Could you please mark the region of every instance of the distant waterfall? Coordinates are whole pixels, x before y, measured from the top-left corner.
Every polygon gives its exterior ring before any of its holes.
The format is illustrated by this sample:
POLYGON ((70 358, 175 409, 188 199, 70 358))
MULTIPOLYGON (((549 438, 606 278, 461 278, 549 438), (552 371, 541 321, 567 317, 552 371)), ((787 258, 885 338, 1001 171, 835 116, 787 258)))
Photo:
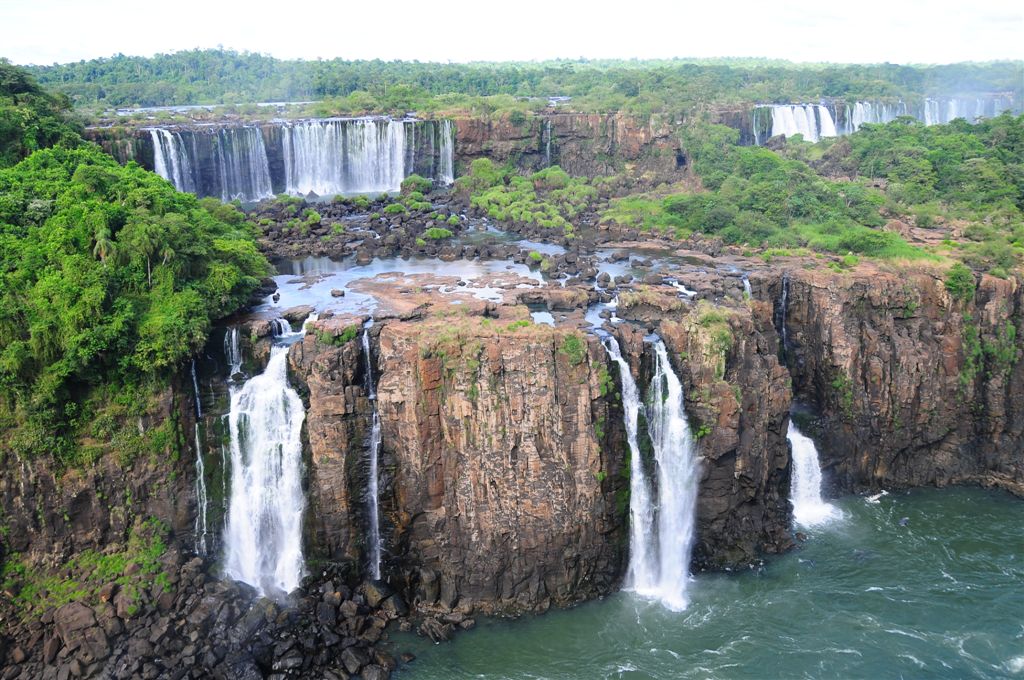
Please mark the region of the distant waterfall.
POLYGON ((806 141, 815 142, 828 137, 851 134, 865 124, 882 124, 890 122, 901 116, 910 116, 928 125, 944 124, 960 117, 973 124, 978 118, 996 117, 1004 111, 1020 112, 1020 106, 1008 93, 977 97, 946 97, 926 98, 918 104, 909 104, 905 102, 861 101, 843 104, 781 104, 756 106, 752 113, 752 131, 755 145, 763 145, 771 136, 802 134, 806 141))
POLYGON ((217 136, 217 143, 214 149, 215 162, 220 183, 220 199, 225 202, 237 199, 244 201, 256 201, 274 196, 271 181, 268 158, 262 135, 257 127, 219 129, 217 136))
POLYGON ((195 542, 194 547, 197 554, 205 556, 207 552, 208 516, 208 497, 205 478, 206 474, 200 432, 200 422, 202 415, 201 399, 194 358, 191 363, 191 375, 194 391, 194 402, 196 419, 194 431, 194 442, 196 455, 195 468, 196 477, 195 488, 195 493, 197 501, 197 512, 194 527, 195 542))
POLYGON ((742 277, 742 282, 744 293, 744 297, 748 300, 752 299, 752 290, 750 282, 748 277, 745 273, 742 277))
POLYGON ((196 177, 193 171, 193 161, 197 156, 194 146, 194 137, 189 135, 191 144, 187 144, 181 133, 155 128, 149 130, 154 149, 154 171, 162 177, 170 181, 179 191, 196 193, 197 187, 196 177))
POLYGON ((286 322, 275 326, 275 332, 288 326, 288 331, 278 335, 263 373, 248 380, 240 389, 232 391, 229 424, 231 440, 231 490, 225 537, 225 574, 253 586, 261 593, 287 593, 297 587, 304 571, 302 544, 302 517, 305 506, 301 477, 302 463, 301 429, 305 416, 302 400, 287 380, 288 342, 304 332, 292 333, 286 322))
POLYGON ((1012 97, 1008 95, 994 95, 983 97, 962 97, 928 98, 924 100, 922 115, 918 116, 926 125, 945 124, 960 117, 973 124, 979 118, 991 118, 999 115, 1004 111, 1015 111, 1019 109, 1015 104, 1012 97))
MULTIPOLYGON (((769 110, 771 125, 767 136, 784 135, 788 137, 798 134, 802 134, 805 141, 816 142, 823 138, 837 136, 837 131, 833 115, 826 106, 810 104, 794 104, 790 105, 772 105, 764 108, 769 110)), ((761 144, 768 138, 755 126, 754 134, 757 144, 761 144)))
POLYGON ((371 575, 374 580, 380 579, 381 547, 379 512, 378 461, 382 438, 372 361, 369 331, 373 323, 371 318, 363 329, 362 342, 365 365, 367 395, 372 407, 372 423, 369 447, 368 481, 366 494, 369 530, 368 542, 369 548, 369 566, 371 575))
POLYGON ((845 107, 845 116, 840 128, 840 134, 850 134, 856 131, 864 124, 882 124, 890 122, 900 116, 908 115, 907 107, 903 102, 889 103, 859 101, 845 107))
POLYGON ((820 469, 818 452, 812 440, 801 433, 795 424, 790 420, 787 437, 792 449, 792 471, 790 500, 793 507, 793 515, 796 523, 803 526, 813 526, 824 522, 836 516, 837 508, 823 501, 821 495, 822 474, 820 469))
POLYGON ((642 596, 658 599, 670 610, 683 610, 687 605, 686 592, 695 527, 698 484, 698 465, 689 426, 685 416, 682 385, 671 367, 665 345, 660 339, 654 345, 656 364, 650 387, 646 415, 657 468, 657 504, 643 466, 637 441, 637 421, 640 406, 639 393, 615 340, 609 337, 604 342, 609 355, 620 367, 625 422, 631 457, 630 540, 630 561, 626 587, 642 596))

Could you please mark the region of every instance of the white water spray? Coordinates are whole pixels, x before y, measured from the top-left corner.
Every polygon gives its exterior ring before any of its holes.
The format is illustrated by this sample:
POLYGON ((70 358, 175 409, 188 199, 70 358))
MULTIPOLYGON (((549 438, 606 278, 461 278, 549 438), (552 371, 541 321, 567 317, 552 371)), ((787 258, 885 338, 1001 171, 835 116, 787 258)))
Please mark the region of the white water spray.
POLYGON ((639 454, 637 439, 637 421, 640 405, 639 394, 634 380, 614 338, 605 338, 605 346, 611 358, 619 364, 623 391, 624 416, 631 456, 630 541, 630 560, 625 587, 641 596, 656 599, 669 609, 679 611, 687 607, 686 593, 695 527, 699 469, 688 424, 685 416, 682 385, 671 366, 664 343, 660 339, 654 343, 656 365, 649 392, 649 405, 646 410, 650 436, 657 468, 657 504, 639 454))
MULTIPOLYGON (((305 503, 301 482, 302 466, 301 428, 305 417, 302 401, 287 379, 288 344, 276 344, 271 350, 269 361, 263 373, 248 380, 240 390, 232 391, 229 424, 231 436, 231 495, 225 532, 225 573, 230 577, 252 585, 261 593, 287 593, 297 587, 304 571, 302 544, 302 519, 305 503)), ((303 331, 283 336, 301 335, 303 331)), ((275 332, 282 326, 275 323, 275 332)))
POLYGON ((812 440, 799 431, 794 422, 790 420, 787 436, 792 450, 792 470, 790 500, 792 504, 794 520, 797 524, 808 527, 824 523, 838 515, 838 510, 832 505, 824 501, 821 496, 822 476, 819 463, 818 452, 812 440))

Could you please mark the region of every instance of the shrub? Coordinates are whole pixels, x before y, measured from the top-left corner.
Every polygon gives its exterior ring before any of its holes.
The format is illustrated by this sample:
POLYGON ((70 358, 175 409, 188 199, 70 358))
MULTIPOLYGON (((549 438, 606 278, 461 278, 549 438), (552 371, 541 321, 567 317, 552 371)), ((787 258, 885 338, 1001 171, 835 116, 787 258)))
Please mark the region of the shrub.
POLYGON ((420 198, 425 193, 429 192, 433 185, 432 181, 416 174, 411 174, 402 181, 400 186, 402 195, 407 195, 416 192, 420 193, 420 198))
POLYGON ((383 209, 383 213, 391 215, 392 214, 406 213, 407 211, 406 207, 403 204, 395 202, 388 205, 383 209))
POLYGON ((437 240, 453 237, 453 232, 445 228, 433 227, 424 231, 423 236, 428 239, 437 240))
POLYGON ((945 280, 945 286, 954 299, 967 302, 973 299, 975 288, 975 280, 973 272, 961 263, 955 263, 948 271, 945 280))

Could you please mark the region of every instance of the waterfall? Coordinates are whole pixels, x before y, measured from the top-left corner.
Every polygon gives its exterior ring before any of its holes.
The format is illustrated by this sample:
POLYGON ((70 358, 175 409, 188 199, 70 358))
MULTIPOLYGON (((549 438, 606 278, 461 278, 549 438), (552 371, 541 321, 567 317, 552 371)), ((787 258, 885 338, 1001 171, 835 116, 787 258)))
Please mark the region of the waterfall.
POLYGON ((742 281, 745 299, 749 300, 752 299, 752 291, 750 282, 748 277, 745 273, 742 277, 742 281))
MULTIPOLYGON (((771 113, 771 127, 770 136, 783 135, 787 137, 797 134, 801 134, 805 141, 816 142, 825 137, 834 137, 838 134, 835 122, 831 112, 826 106, 809 104, 793 104, 791 105, 774 105, 767 107, 771 113)), ((761 143, 760 135, 755 125, 755 136, 757 143, 761 143)))
POLYGON ((225 574, 253 586, 261 593, 289 592, 297 587, 304 570, 302 546, 302 517, 305 506, 302 484, 302 453, 301 430, 305 415, 302 401, 287 379, 288 342, 304 332, 292 333, 286 322, 274 324, 276 339, 264 372, 248 380, 240 389, 232 390, 229 422, 231 449, 231 491, 225 535, 225 574))
POLYGON ((385 119, 360 119, 346 120, 329 120, 306 121, 284 126, 282 130, 286 192, 298 195, 312 193, 323 196, 341 193, 357 193, 397 191, 406 175, 405 161, 406 151, 406 125, 404 121, 385 119))
POLYGON ((845 121, 841 130, 841 134, 850 134, 856 131, 864 124, 882 124, 890 122, 900 116, 907 115, 906 105, 902 102, 894 104, 877 102, 858 101, 851 105, 847 105, 845 111, 845 121))
POLYGON ((822 476, 819 464, 818 452, 812 440, 801 433, 791 418, 787 435, 792 450, 792 470, 790 500, 793 507, 793 515, 796 523, 803 526, 813 526, 824 522, 836 516, 837 508, 823 501, 821 495, 822 476))
POLYGON ((261 132, 257 127, 248 127, 222 129, 217 132, 217 142, 214 148, 214 161, 216 165, 220 186, 220 199, 225 202, 237 199, 244 201, 256 201, 273 196, 268 157, 261 132))
POLYGON ((154 169, 157 174, 171 182, 178 191, 195 193, 197 189, 192 163, 181 133, 158 128, 152 128, 150 134, 154 149, 154 169))
POLYGON ((369 446, 369 458, 368 481, 366 497, 368 512, 369 535, 368 539, 369 549, 369 567, 372 578, 376 580, 380 578, 381 546, 379 515, 378 464, 381 441, 381 429, 373 370, 369 331, 373 323, 371 318, 364 326, 362 337, 362 343, 365 365, 367 395, 372 407, 372 425, 369 446))
POLYGON ((655 559, 654 508, 651 489, 643 463, 638 442, 638 418, 641 403, 639 393, 628 364, 622 356, 619 346, 614 337, 608 335, 604 340, 604 346, 611 359, 618 364, 620 371, 624 419, 630 456, 630 507, 629 564, 626 579, 626 588, 635 589, 656 582, 655 559))
MULTIPOLYGON (((440 122, 440 131, 441 141, 438 160, 439 168, 437 180, 444 185, 451 185, 454 181, 454 123, 447 119, 440 122)), ((415 126, 411 126, 414 135, 415 126)))
POLYGON ((656 356, 656 369, 651 384, 648 410, 649 429, 658 470, 658 533, 659 579, 645 588, 643 584, 636 584, 637 592, 659 598, 669 609, 680 610, 686 608, 687 600, 685 594, 694 532, 698 483, 698 467, 689 426, 685 415, 682 385, 671 366, 665 345, 660 339, 654 345, 656 356))
POLYGON ((685 416, 682 384, 672 369, 664 343, 658 339, 654 344, 656 364, 650 387, 646 413, 657 471, 657 500, 656 504, 640 455, 637 439, 637 425, 640 403, 638 390, 614 338, 605 339, 605 346, 611 358, 619 364, 623 391, 624 416, 631 456, 630 555, 627 588, 642 596, 657 599, 670 610, 680 611, 687 606, 686 592, 695 526, 698 483, 698 465, 688 424, 685 416))
POLYGON ((835 118, 827 105, 793 104, 758 106, 754 108, 752 116, 752 130, 755 144, 762 145, 769 136, 802 134, 805 140, 815 142, 828 137, 851 134, 865 124, 884 124, 903 116, 911 116, 928 125, 945 124, 956 118, 963 118, 972 123, 979 118, 996 116, 1004 111, 1019 112, 1020 107, 1008 93, 976 97, 951 97, 925 98, 919 105, 909 106, 904 102, 857 101, 839 108, 835 118))
POLYGON ((544 150, 545 167, 551 167, 551 124, 550 119, 545 118, 544 122, 542 138, 544 144, 545 152, 544 150))
POLYGON ((782 351, 784 357, 788 347, 787 320, 788 300, 790 282, 788 272, 784 272, 782 280, 782 292, 776 317, 778 331, 781 337, 782 343, 782 351))
POLYGON ((239 341, 239 331, 237 327, 231 327, 226 330, 224 341, 224 350, 229 368, 228 376, 229 380, 234 376, 241 372, 242 356, 239 341))
POLYGON ((201 442, 199 423, 202 417, 202 411, 200 395, 194 358, 191 363, 191 375, 194 391, 194 402, 196 414, 196 419, 194 431, 194 441, 196 454, 195 467, 196 474, 195 491, 197 502, 197 512, 194 527, 195 542, 194 546, 197 554, 204 556, 207 552, 207 543, 206 539, 208 532, 207 520, 208 510, 208 497, 205 478, 205 467, 201 442))

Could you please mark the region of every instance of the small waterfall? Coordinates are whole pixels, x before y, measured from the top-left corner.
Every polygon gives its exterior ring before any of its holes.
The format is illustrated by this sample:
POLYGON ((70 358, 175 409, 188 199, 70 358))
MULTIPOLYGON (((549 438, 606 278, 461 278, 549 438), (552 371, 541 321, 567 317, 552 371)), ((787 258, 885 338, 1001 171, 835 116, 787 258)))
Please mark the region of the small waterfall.
POLYGON ((793 515, 796 523, 806 527, 820 524, 836 516, 838 512, 834 506, 822 500, 821 493, 822 476, 819 464, 818 452, 813 441, 801 433, 791 418, 786 436, 792 448, 792 470, 790 500, 793 507, 793 515))
POLYGON ((239 340, 239 331, 237 327, 231 327, 226 330, 224 341, 224 350, 229 368, 228 376, 229 380, 235 375, 241 373, 242 357, 239 340))
POLYGON ((782 280, 782 292, 776 313, 776 325, 782 341, 782 351, 784 357, 787 353, 788 345, 787 322, 788 298, 789 293, 790 281, 788 272, 784 272, 782 280))
POLYGON ((172 132, 166 129, 152 128, 150 134, 154 149, 154 170, 157 174, 171 182, 178 191, 195 193, 197 189, 197 183, 187 148, 180 132, 172 132))
POLYGON ((551 124, 550 119, 546 118, 545 117, 543 129, 542 139, 544 146, 544 161, 545 167, 551 167, 551 124))
POLYGON ((271 329, 273 337, 281 337, 286 336, 292 333, 291 323, 287 319, 281 318, 277 318, 271 321, 271 329))
POLYGON ((274 329, 278 341, 272 348, 267 366, 263 373, 248 380, 240 389, 232 390, 229 423, 231 447, 231 491, 225 534, 225 574, 253 586, 262 594, 288 592, 297 587, 304 570, 302 543, 302 517, 305 507, 302 485, 302 454, 301 431, 305 413, 300 397, 287 381, 288 341, 301 336, 304 332, 291 333, 289 324, 275 322, 274 329))
POLYGON ((369 459, 368 480, 366 496, 368 514, 369 534, 368 538, 369 550, 369 567, 372 578, 376 580, 380 578, 381 546, 379 511, 378 462, 381 443, 381 426, 377 404, 375 380, 373 370, 369 331, 373 323, 371 318, 366 324, 362 336, 362 343, 365 365, 367 395, 372 405, 372 425, 369 446, 369 459))
POLYGON ((208 497, 205 476, 205 466, 202 447, 199 422, 203 418, 199 388, 194 358, 191 363, 191 375, 194 391, 194 402, 196 414, 196 419, 194 431, 194 441, 196 453, 195 469, 196 473, 195 492, 197 503, 197 512, 194 527, 195 544, 194 545, 196 553, 200 555, 207 555, 207 540, 208 528, 207 524, 208 508, 208 497))
POLYGON ((631 455, 630 544, 631 548, 627 587, 642 596, 657 599, 670 609, 678 611, 687 607, 686 592, 695 527, 698 484, 698 465, 689 426, 685 416, 682 384, 672 369, 664 343, 658 339, 654 344, 656 365, 649 392, 649 404, 646 409, 648 428, 657 468, 657 504, 644 470, 637 443, 637 422, 640 404, 638 391, 614 337, 604 340, 609 356, 619 365, 622 378, 624 415, 631 455))
POLYGON ((625 426, 630 454, 630 547, 628 572, 626 578, 626 588, 633 589, 656 581, 655 560, 654 508, 652 491, 644 467, 638 442, 638 420, 641 403, 638 389, 631 373, 629 365, 622 356, 619 346, 614 337, 608 335, 604 340, 604 346, 610 358, 619 365, 625 426))
POLYGON ((742 281, 745 299, 749 300, 752 299, 752 291, 750 282, 748 277, 745 273, 742 277, 742 281))
MULTIPOLYGON (((442 185, 451 185, 454 181, 454 123, 450 120, 446 119, 440 122, 440 135, 441 139, 438 162, 439 168, 437 179, 442 185)), ((415 133, 415 126, 411 126, 414 135, 415 133)))

